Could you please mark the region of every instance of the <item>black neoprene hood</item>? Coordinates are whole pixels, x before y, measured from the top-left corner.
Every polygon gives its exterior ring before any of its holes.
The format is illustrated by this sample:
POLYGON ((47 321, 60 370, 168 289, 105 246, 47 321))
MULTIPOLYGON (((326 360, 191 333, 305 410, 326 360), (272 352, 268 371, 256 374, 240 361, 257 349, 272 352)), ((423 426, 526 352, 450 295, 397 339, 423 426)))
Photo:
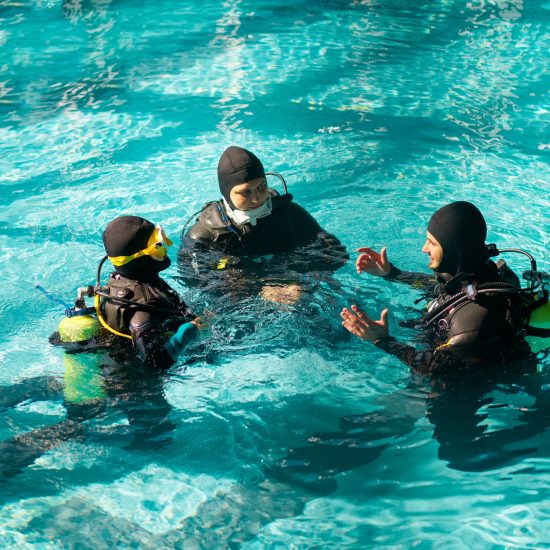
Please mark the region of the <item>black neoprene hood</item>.
POLYGON ((230 198, 230 191, 234 186, 254 180, 261 177, 265 177, 265 173, 264 168, 260 160, 251 152, 243 148, 235 146, 231 146, 224 151, 219 161, 218 168, 218 177, 219 187, 222 195, 231 207, 235 207, 230 198))
POLYGON ((136 216, 119 216, 109 223, 103 234, 103 241, 107 255, 114 257, 131 255, 146 248, 149 239, 154 231, 155 227, 151 222, 143 218, 136 216))
POLYGON ((471 203, 464 201, 457 201, 449 204, 441 208, 432 215, 428 225, 428 231, 435 237, 442 247, 443 251, 443 258, 441 264, 435 271, 442 273, 448 273, 454 276, 463 272, 475 272, 487 259, 485 243, 487 232, 487 227, 483 216, 477 207, 471 203))
MULTIPOLYGON (((107 255, 113 257, 130 255, 145 249, 156 226, 148 220, 137 216, 119 216, 109 223, 103 234, 103 241, 107 255)), ((128 278, 143 281, 155 280, 159 272, 169 267, 171 262, 167 255, 162 261, 155 260, 149 256, 142 256, 121 266, 116 266, 115 271, 128 278)))

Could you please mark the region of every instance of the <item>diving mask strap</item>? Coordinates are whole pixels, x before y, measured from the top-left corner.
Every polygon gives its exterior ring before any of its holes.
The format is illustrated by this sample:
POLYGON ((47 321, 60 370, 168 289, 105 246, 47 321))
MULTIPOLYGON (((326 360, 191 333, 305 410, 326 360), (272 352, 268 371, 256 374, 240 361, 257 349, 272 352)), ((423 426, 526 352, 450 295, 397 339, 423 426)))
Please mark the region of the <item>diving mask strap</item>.
POLYGON ((151 256, 156 254, 163 256, 167 255, 167 248, 173 244, 171 240, 166 235, 160 224, 157 224, 154 231, 148 241, 146 248, 130 255, 124 256, 108 257, 112 264, 116 267, 120 267, 138 258, 146 255, 151 256), (160 250, 164 247, 164 253, 160 254, 160 250))

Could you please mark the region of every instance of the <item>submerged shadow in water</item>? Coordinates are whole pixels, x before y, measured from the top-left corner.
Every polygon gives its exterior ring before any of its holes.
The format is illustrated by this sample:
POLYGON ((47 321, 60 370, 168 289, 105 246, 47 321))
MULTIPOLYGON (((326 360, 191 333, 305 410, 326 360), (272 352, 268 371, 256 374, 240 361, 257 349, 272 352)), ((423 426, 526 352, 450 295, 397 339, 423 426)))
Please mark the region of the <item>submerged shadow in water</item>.
MULTIPOLYGON (((65 380, 48 376, 25 379, 11 386, 0 388, 0 408, 5 411, 24 403, 47 400, 63 402, 67 411, 66 418, 58 423, 15 436, 0 443, 0 487, 22 472, 45 453, 68 441, 92 441, 98 437, 94 432, 94 424, 107 417, 123 415, 127 422, 113 429, 115 444, 125 444, 127 449, 152 451, 164 448, 170 442, 175 425, 167 418, 172 408, 163 394, 163 372, 145 368, 135 363, 116 364, 103 352, 76 354, 65 354, 65 380)), ((2 498, 8 500, 21 498, 21 492, 2 491, 2 498)))
POLYGON ((438 457, 447 462, 450 468, 465 471, 487 471, 511 466, 540 451, 539 444, 534 438, 544 433, 550 427, 550 397, 547 374, 536 372, 536 365, 531 363, 525 373, 505 374, 459 386, 436 387, 427 400, 427 417, 434 426, 434 437, 439 443, 438 457))
POLYGON ((545 433, 550 425, 550 394, 547 374, 538 373, 530 366, 526 373, 504 374, 483 379, 473 377, 469 383, 453 384, 439 380, 431 382, 421 377, 414 377, 407 388, 382 398, 380 409, 364 414, 341 418, 339 431, 312 434, 305 446, 290 449, 285 456, 264 469, 265 479, 255 486, 236 486, 229 492, 204 503, 195 516, 187 519, 177 531, 180 540, 191 542, 204 540, 204 524, 216 526, 209 536, 212 544, 239 545, 254 538, 271 521, 300 515, 309 501, 333 494, 338 488, 338 475, 369 464, 379 459, 383 454, 397 448, 401 439, 412 431, 417 421, 427 417, 434 427, 433 436, 439 443, 438 457, 447 462, 449 468, 470 472, 495 470, 510 467, 537 453, 546 453, 548 449, 540 448, 535 438, 545 433), (491 412, 504 410, 510 413, 502 420, 504 428, 490 428, 491 412), (532 400, 529 406, 517 406, 518 401, 532 400), (509 418, 517 412, 512 427, 509 418), (494 392, 500 392, 498 399, 494 392))

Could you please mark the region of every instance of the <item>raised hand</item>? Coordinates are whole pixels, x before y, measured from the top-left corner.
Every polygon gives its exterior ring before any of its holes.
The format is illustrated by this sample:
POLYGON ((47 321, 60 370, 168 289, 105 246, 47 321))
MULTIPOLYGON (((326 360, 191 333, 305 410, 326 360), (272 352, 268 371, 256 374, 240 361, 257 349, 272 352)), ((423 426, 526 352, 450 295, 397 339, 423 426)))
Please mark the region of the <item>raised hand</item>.
POLYGON ((388 309, 384 309, 381 313, 381 318, 378 320, 374 320, 356 306, 352 304, 351 311, 345 307, 340 314, 343 320, 342 325, 350 332, 361 339, 373 342, 389 337, 388 322, 388 309))
POLYGON ((198 330, 201 331, 206 329, 209 328, 209 322, 208 318, 204 318, 207 316, 197 316, 191 321, 190 322, 197 327, 198 330))
POLYGON ((367 273, 376 276, 384 276, 388 275, 391 269, 391 265, 387 257, 386 247, 382 247, 380 254, 368 247, 362 247, 355 250, 361 253, 356 260, 356 267, 358 274, 367 273))

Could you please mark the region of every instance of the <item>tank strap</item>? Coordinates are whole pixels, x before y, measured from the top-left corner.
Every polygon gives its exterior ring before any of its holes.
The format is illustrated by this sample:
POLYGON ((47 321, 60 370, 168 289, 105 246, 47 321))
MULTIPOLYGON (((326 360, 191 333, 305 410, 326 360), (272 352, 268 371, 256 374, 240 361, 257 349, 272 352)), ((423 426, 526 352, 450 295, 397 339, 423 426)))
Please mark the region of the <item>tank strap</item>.
POLYGON ((121 277, 120 278, 110 277, 107 288, 95 288, 95 294, 100 296, 105 300, 110 302, 116 305, 133 307, 134 309, 154 313, 160 313, 167 314, 171 316, 180 316, 185 319, 185 315, 172 303, 177 300, 179 304, 179 299, 176 292, 165 283, 163 288, 156 289, 166 295, 166 307, 149 303, 147 303, 148 297, 147 284, 121 277), (117 296, 110 293, 111 289, 129 290, 132 294, 132 297, 121 296, 117 296))
POLYGON ((221 203, 221 200, 215 203, 217 211, 225 229, 237 236, 238 240, 242 243, 242 239, 239 232, 232 223, 229 219, 226 212, 221 203))
POLYGON ((542 338, 546 338, 550 337, 550 328, 546 329, 547 328, 539 328, 535 327, 527 326, 526 331, 527 334, 531 336, 541 337, 542 338))
POLYGON ((510 284, 502 282, 493 282, 489 283, 484 283, 477 285, 473 284, 467 285, 465 289, 446 300, 441 304, 433 308, 424 318, 423 322, 425 326, 429 326, 448 314, 450 310, 467 301, 476 301, 479 295, 501 294, 506 295, 516 295, 524 298, 525 304, 528 308, 533 300, 533 294, 529 291, 532 289, 524 289, 518 288, 510 284))
MULTIPOLYGON (((140 310, 155 313, 166 313, 176 315, 180 315, 180 312, 175 308, 162 308, 162 307, 144 303, 120 297, 117 297, 105 292, 100 290, 96 290, 96 294, 100 296, 106 300, 119 305, 124 305, 133 306, 136 310, 140 310)), ((185 315, 181 314, 182 318, 185 315)))

